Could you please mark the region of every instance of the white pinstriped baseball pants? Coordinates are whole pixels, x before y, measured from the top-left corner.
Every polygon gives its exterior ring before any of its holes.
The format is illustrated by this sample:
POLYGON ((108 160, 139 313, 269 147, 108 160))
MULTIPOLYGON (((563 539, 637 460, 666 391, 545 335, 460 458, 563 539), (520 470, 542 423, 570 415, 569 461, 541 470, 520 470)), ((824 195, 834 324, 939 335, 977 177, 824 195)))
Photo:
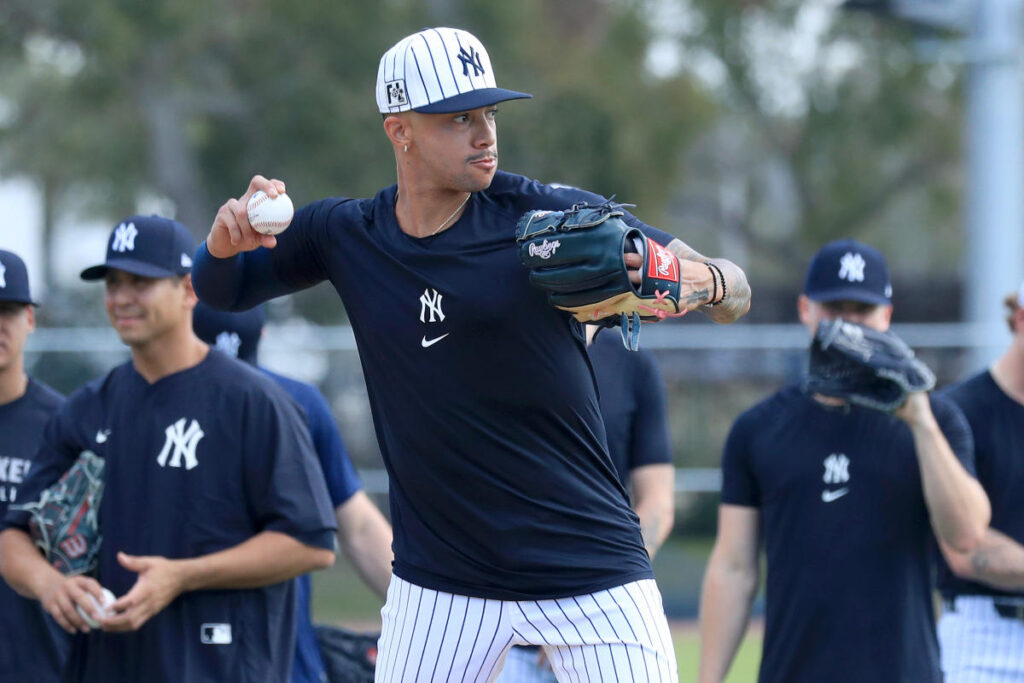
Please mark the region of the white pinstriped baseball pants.
POLYGON ((674 651, 659 591, 653 580, 643 580, 581 596, 547 600, 508 601, 467 597, 420 587, 393 576, 382 613, 382 631, 378 646, 376 683, 442 682, 446 683, 495 682, 511 645, 540 645, 546 650, 559 682, 596 682, 677 683, 678 677, 674 651))
POLYGON ((1024 623, 1018 620, 1001 617, 994 608, 992 598, 980 596, 959 596, 955 602, 955 611, 946 611, 939 621, 938 634, 941 651, 941 661, 946 683, 1024 683, 1024 623))

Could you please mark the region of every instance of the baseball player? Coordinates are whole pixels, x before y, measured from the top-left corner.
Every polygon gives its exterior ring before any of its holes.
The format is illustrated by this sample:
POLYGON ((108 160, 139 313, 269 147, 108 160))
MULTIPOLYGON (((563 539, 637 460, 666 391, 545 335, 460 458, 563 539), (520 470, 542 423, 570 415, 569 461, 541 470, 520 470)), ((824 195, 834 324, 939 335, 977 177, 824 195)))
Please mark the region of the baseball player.
MULTIPOLYGON (((355 333, 383 458, 390 476, 395 565, 385 607, 377 673, 380 681, 495 680, 510 645, 543 645, 560 679, 676 681, 676 665, 664 612, 636 519, 606 450, 604 431, 580 325, 547 303, 545 294, 531 285, 514 240, 516 222, 526 209, 561 209, 580 201, 601 202, 604 198, 578 190, 557 188, 497 170, 496 103, 528 95, 498 88, 484 45, 466 31, 439 27, 408 36, 386 52, 378 70, 377 103, 397 164, 398 182, 369 199, 330 198, 299 209, 289 229, 275 238, 253 232, 246 215, 246 201, 258 189, 276 197, 285 184, 256 176, 242 198, 229 200, 219 211, 195 266, 197 291, 211 306, 239 310, 328 279, 341 296, 355 333)), ((681 301, 688 311, 715 302, 708 315, 726 323, 747 311, 750 293, 741 269, 717 258, 724 276, 713 292, 711 265, 683 243, 627 215, 626 220, 683 257, 681 301)))
POLYGON ((938 630, 943 670, 948 683, 1024 683, 1024 501, 1019 493, 1024 489, 1024 284, 1005 300, 1012 337, 1011 345, 992 367, 942 392, 963 410, 974 436, 977 475, 992 503, 992 522, 982 541, 969 553, 958 552, 943 543, 940 547, 947 562, 939 561, 939 584, 945 607, 938 630))
MULTIPOLYGON (((45 384, 28 376, 25 371, 23 352, 27 337, 35 328, 34 302, 30 292, 27 270, 19 255, 0 249, 0 519, 5 514, 10 504, 18 502, 21 485, 27 477, 47 420, 56 412, 64 397, 45 384)), ((58 681, 68 648, 68 637, 36 602, 21 597, 5 583, 0 582, 0 682, 35 681, 46 683, 58 681)))
MULTIPOLYGON (((615 334, 598 334, 600 327, 587 324, 588 354, 593 366, 610 455, 621 484, 631 493, 632 506, 638 517, 644 544, 652 560, 674 525, 674 476, 664 386, 653 354, 646 348, 634 353, 627 350, 615 334)), ((556 680, 548 662, 540 647, 524 647, 511 648, 500 680, 504 683, 542 683, 556 680)))
MULTIPOLYGON (((935 636, 929 555, 933 534, 950 547, 963 552, 975 547, 989 521, 989 503, 973 474, 972 443, 964 417, 952 403, 916 392, 892 415, 817 394, 807 395, 800 385, 790 385, 742 414, 735 422, 725 444, 718 535, 706 572, 701 605, 701 656, 699 680, 704 683, 723 681, 744 633, 759 580, 759 548, 763 540, 767 558, 766 617, 760 682, 939 683, 942 679, 935 636)), ((812 260, 798 304, 800 320, 813 335, 820 322, 838 318, 880 331, 888 329, 892 313, 888 267, 880 251, 850 239, 826 244, 812 260)))
MULTIPOLYGON (((337 520, 339 545, 367 585, 384 598, 390 581, 393 556, 391 549, 392 533, 389 523, 365 493, 325 399, 316 387, 272 372, 257 365, 258 347, 265 321, 263 306, 241 313, 221 312, 199 302, 194 310, 193 328, 199 338, 230 356, 236 357, 254 366, 277 383, 303 408, 337 520)), ((321 683, 326 673, 311 615, 312 582, 308 574, 296 578, 297 590, 296 647, 291 679, 292 683, 321 683)))
POLYGON ((73 393, 48 424, 31 472, 18 494, 25 501, 35 500, 87 448, 106 462, 99 526, 102 535, 96 577, 60 575, 38 552, 26 530, 27 512, 8 509, 0 539, 0 571, 18 592, 38 600, 74 638, 63 680, 88 681, 286 681, 294 647, 294 576, 332 564, 335 523, 306 425, 295 404, 273 381, 202 343, 192 332, 191 315, 196 301, 189 274, 195 244, 184 225, 158 216, 135 216, 122 221, 111 234, 105 263, 82 271, 82 279, 106 281, 105 306, 112 325, 131 352, 132 359, 73 393), (104 612, 88 598, 102 599, 101 586, 110 590, 117 598, 104 612), (91 629, 76 607, 81 607, 100 627, 91 629))

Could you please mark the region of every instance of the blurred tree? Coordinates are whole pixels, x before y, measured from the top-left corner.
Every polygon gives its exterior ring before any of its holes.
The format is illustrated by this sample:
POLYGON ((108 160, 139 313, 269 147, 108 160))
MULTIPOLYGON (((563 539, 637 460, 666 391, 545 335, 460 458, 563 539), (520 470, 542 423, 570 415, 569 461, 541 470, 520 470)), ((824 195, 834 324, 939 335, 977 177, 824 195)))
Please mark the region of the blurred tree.
MULTIPOLYGON (((179 219, 201 237, 223 198, 239 195, 254 172, 284 178, 298 204, 333 194, 365 196, 394 181, 393 162, 372 97, 379 55, 397 39, 426 25, 455 24, 477 33, 487 44, 502 83, 536 93, 534 102, 508 104, 500 137, 504 168, 553 181, 580 185, 641 205, 640 214, 652 222, 662 221, 680 169, 678 151, 712 112, 687 76, 656 80, 643 69, 650 32, 639 2, 526 0, 520 3, 495 3, 484 0, 390 0, 384 4, 316 1, 297 4, 278 0, 164 0, 140 4, 129 0, 9 0, 0 11, 0 88, 10 112, 0 123, 0 160, 6 172, 34 177, 46 191, 49 217, 69 204, 69 196, 91 198, 90 210, 110 219, 133 211, 140 196, 167 197, 179 219)), ((336 319, 340 307, 324 307, 326 296, 314 294, 308 300, 320 320, 336 319)))
POLYGON ((909 281, 939 265, 948 272, 960 261, 960 99, 958 74, 950 65, 918 61, 911 38, 902 28, 882 24, 869 16, 842 12, 829 0, 772 0, 732 3, 698 0, 683 4, 653 0, 646 5, 654 16, 662 16, 658 41, 676 60, 675 69, 701 77, 722 108, 716 124, 688 151, 685 187, 676 204, 681 220, 718 236, 708 250, 727 253, 746 264, 753 280, 792 283, 800 277, 811 253, 829 239, 850 235, 876 244, 888 252, 895 270, 909 281))

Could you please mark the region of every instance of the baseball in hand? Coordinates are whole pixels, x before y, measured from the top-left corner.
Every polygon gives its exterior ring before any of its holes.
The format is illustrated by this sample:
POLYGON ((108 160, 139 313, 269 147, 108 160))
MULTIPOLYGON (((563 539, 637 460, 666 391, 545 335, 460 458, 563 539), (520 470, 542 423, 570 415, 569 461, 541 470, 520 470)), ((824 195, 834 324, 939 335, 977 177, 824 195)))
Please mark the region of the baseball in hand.
MULTIPOLYGON (((106 608, 113 604, 116 598, 109 589, 103 587, 102 592, 103 597, 101 605, 91 593, 87 594, 95 609, 102 618, 107 616, 106 608)), ((91 628, 99 628, 100 624, 91 617, 89 613, 79 605, 75 605, 80 615, 91 628)))
POLYGON ((247 214, 250 225, 258 232, 269 235, 276 235, 282 232, 290 225, 294 212, 293 204, 287 194, 281 193, 275 198, 270 198, 264 191, 258 190, 249 198, 247 205, 247 214))

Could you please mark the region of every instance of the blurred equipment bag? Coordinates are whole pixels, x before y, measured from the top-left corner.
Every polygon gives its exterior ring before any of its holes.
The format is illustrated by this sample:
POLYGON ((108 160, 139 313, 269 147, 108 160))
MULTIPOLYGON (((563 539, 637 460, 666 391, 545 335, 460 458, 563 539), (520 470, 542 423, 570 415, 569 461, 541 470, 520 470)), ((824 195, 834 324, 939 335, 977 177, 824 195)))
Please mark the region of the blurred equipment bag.
POLYGON ((530 283, 548 293, 548 300, 553 306, 571 313, 582 323, 594 323, 609 327, 620 324, 625 347, 637 350, 641 321, 657 321, 666 317, 682 315, 678 302, 681 276, 679 260, 674 254, 622 220, 622 205, 607 202, 601 205, 577 204, 564 211, 528 211, 517 221, 516 236, 523 265, 530 270, 530 283), (623 257, 625 252, 639 253, 643 258, 639 289, 631 283, 623 257))
POLYGON ((328 683, 372 683, 374 679, 379 633, 361 633, 338 627, 318 624, 315 627, 321 654, 325 665, 328 683))
POLYGON ((69 470, 54 484, 42 492, 37 502, 10 507, 29 512, 29 533, 50 563, 64 575, 90 574, 95 570, 102 538, 98 527, 98 515, 103 489, 104 459, 86 449, 78 458, 69 470))
POLYGON ((804 386, 808 392, 845 399, 852 403, 887 412, 895 410, 905 402, 908 393, 932 390, 935 384, 935 376, 904 342, 891 332, 881 332, 856 324, 837 319, 821 321, 811 345, 808 377, 804 386))

